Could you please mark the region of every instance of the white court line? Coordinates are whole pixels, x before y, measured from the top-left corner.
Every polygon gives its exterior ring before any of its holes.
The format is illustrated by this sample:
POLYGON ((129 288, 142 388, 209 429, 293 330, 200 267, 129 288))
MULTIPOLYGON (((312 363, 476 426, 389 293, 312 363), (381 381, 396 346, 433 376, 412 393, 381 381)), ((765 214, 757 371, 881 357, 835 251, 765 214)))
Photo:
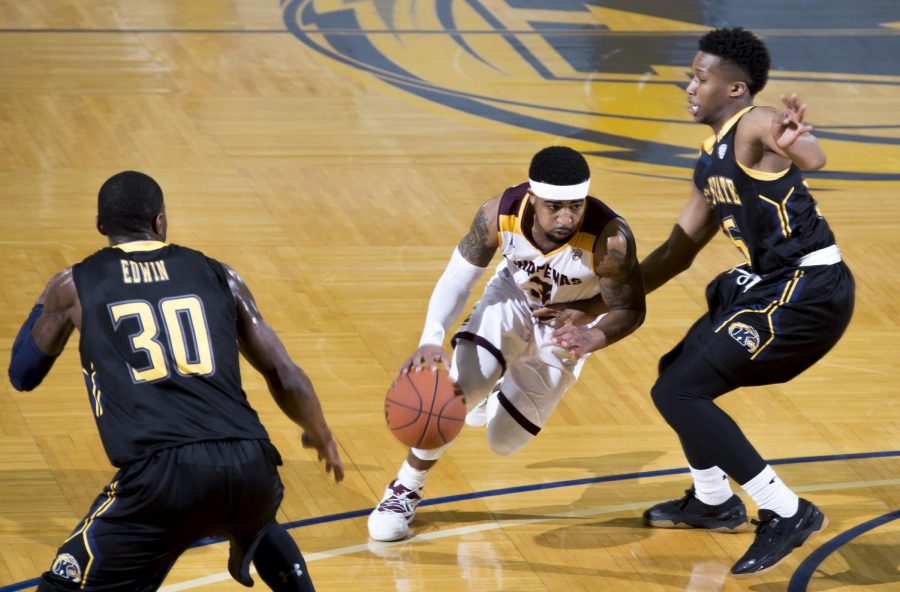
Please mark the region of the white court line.
MULTIPOLYGON (((303 555, 307 563, 311 562, 370 550, 370 545, 386 546, 399 545, 412 545, 424 541, 461 536, 474 533, 522 525, 533 524, 567 518, 579 518, 642 509, 665 500, 656 500, 568 511, 544 516, 540 518, 518 519, 507 519, 478 525, 461 527, 419 534, 405 541, 397 543, 368 543, 349 546, 303 555)), ((900 485, 900 478, 887 480, 863 481, 810 485, 793 488, 798 493, 821 491, 830 491, 894 485, 900 485)), ((229 572, 222 572, 162 587, 159 592, 174 592, 191 589, 231 579, 229 572)), ((255 568, 251 567, 251 573, 256 574, 255 568)))

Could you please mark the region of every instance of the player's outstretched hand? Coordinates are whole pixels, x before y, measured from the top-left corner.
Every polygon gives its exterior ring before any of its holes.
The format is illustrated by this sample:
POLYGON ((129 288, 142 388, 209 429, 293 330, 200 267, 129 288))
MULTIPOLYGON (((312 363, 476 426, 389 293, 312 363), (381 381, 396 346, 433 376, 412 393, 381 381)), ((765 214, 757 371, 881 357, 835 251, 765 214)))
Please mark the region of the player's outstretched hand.
POLYGON ((335 440, 331 437, 325 442, 319 442, 309 434, 304 431, 301 436, 301 443, 304 448, 316 449, 318 454, 318 460, 325 462, 325 469, 327 473, 332 473, 336 483, 341 482, 344 478, 345 474, 345 470, 337 448, 335 440))
POLYGON ((433 371, 437 370, 439 365, 442 365, 449 370, 450 364, 450 357, 446 355, 442 347, 437 345, 422 345, 412 355, 404 361, 399 370, 399 374, 405 374, 412 370, 417 372, 421 371, 424 366, 433 371))
POLYGON ((772 125, 772 135, 777 146, 783 150, 787 150, 803 135, 812 131, 812 126, 803 122, 804 114, 807 106, 801 102, 796 94, 782 95, 781 99, 785 106, 784 110, 773 118, 772 125))
POLYGON ((601 348, 605 345, 605 335, 598 329, 575 325, 565 325, 555 330, 551 339, 552 343, 565 350, 573 357, 579 357, 601 348))

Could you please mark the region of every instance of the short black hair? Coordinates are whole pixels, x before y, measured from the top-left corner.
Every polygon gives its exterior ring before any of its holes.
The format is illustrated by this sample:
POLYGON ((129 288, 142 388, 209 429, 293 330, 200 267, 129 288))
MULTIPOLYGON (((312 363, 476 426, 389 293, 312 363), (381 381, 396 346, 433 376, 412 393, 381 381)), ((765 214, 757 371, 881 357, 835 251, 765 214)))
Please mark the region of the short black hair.
POLYGON ((699 47, 700 51, 717 56, 743 71, 747 78, 748 90, 753 97, 766 86, 771 62, 770 55, 764 43, 753 33, 740 27, 715 29, 705 34, 699 41, 699 47))
POLYGON ((107 235, 118 235, 140 233, 151 230, 153 220, 163 209, 163 194, 159 185, 148 175, 134 171, 123 171, 109 178, 101 187, 98 194, 98 221, 107 235))
POLYGON ((574 149, 563 146, 552 146, 540 150, 532 159, 529 169, 529 179, 538 182, 556 185, 573 185, 581 183, 590 178, 590 170, 584 157, 574 149))

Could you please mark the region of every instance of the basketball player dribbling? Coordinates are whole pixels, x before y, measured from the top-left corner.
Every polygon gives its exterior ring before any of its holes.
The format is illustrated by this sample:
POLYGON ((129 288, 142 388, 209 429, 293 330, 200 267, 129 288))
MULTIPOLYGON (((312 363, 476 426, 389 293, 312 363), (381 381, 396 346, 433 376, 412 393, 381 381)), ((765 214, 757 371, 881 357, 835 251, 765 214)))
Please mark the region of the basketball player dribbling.
MULTIPOLYGON (((679 344, 659 361, 659 376, 651 392, 656 407, 679 436, 694 482, 683 498, 654 506, 643 514, 648 526, 735 531, 748 526, 744 503, 732 491, 727 476, 738 482, 760 509, 753 544, 731 569, 734 576, 751 576, 769 570, 828 522, 820 510, 787 487, 749 442, 735 422, 713 400, 739 387, 780 383, 790 380, 823 357, 837 342, 850 322, 854 303, 854 281, 800 171, 824 167, 826 156, 803 118, 806 107, 793 95, 783 98, 785 109, 753 106, 753 98, 767 82, 770 59, 766 45, 749 31, 736 28, 713 30, 701 38, 692 66, 693 78, 687 89, 688 107, 696 122, 709 125, 715 133, 703 146, 694 173, 693 193, 666 242, 645 258, 641 265, 646 292, 656 289, 687 268, 720 227, 747 261, 721 274, 706 288, 709 312, 698 320, 679 344)), ((565 345, 575 345, 585 337, 563 327, 555 337, 565 345)))
MULTIPOLYGON (((484 203, 476 214, 469 231, 460 242, 432 294, 419 347, 401 366, 401 372, 425 371, 449 360, 442 347, 447 329, 460 315, 472 288, 499 249, 504 257, 472 312, 451 341, 455 345, 449 375, 470 410, 465 422, 470 425, 486 425, 489 447, 500 456, 513 453, 536 436, 568 389, 574 384, 589 353, 604 348, 635 331, 643 322, 645 311, 644 292, 637 263, 634 238, 626 222, 599 200, 589 196, 590 170, 582 155, 568 147, 543 148, 530 162, 529 181, 511 188, 484 203), (583 335, 584 344, 569 353, 549 341, 555 328, 570 323, 583 335)), ((413 448, 368 520, 369 535, 375 540, 389 541, 407 538, 428 472, 453 442, 432 450, 413 448)))

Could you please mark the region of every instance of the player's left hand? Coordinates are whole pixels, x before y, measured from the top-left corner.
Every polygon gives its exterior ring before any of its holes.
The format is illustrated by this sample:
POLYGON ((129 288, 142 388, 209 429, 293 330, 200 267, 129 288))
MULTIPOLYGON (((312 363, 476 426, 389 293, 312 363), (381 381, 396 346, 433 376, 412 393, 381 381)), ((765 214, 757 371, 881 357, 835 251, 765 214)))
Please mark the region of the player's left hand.
POLYGON ((582 311, 571 308, 567 308, 564 304, 553 304, 533 310, 532 315, 540 322, 554 328, 558 328, 568 325, 584 325, 593 321, 597 318, 582 311))
POLYGON ((333 437, 329 437, 327 441, 323 442, 319 442, 308 433, 304 431, 301 436, 301 443, 304 448, 316 449, 318 454, 318 461, 325 461, 325 467, 326 473, 333 473, 335 482, 340 483, 344 478, 345 474, 345 470, 337 448, 337 444, 333 437))
POLYGON ((779 149, 787 150, 803 135, 812 131, 812 126, 803 122, 806 104, 802 104, 796 94, 782 95, 781 99, 786 109, 774 117, 771 126, 773 138, 779 149))
POLYGON ((601 348, 606 345, 605 335, 599 329, 593 328, 589 328, 583 325, 570 325, 561 326, 555 330, 551 339, 552 343, 565 350, 573 357, 579 357, 586 354, 601 348))

